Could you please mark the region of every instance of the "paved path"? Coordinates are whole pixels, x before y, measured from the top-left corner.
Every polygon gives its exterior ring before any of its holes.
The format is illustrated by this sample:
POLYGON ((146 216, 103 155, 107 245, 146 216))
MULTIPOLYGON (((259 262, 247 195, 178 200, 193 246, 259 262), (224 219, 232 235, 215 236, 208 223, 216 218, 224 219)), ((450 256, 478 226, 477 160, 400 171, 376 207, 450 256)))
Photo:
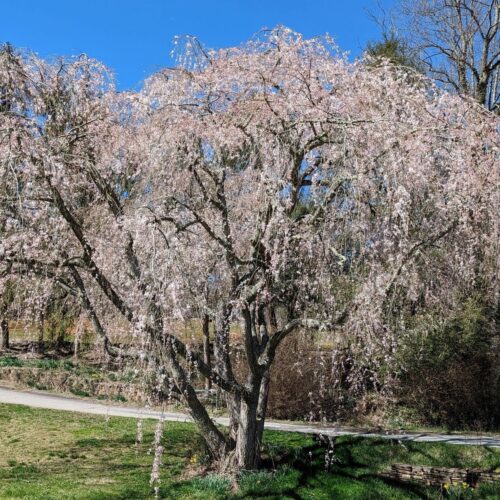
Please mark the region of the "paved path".
MULTIPOLYGON (((162 412, 153 410, 122 406, 108 405, 92 400, 85 400, 39 392, 21 391, 0 387, 0 403, 18 404, 32 407, 112 416, 140 418, 150 418, 157 419, 161 417, 168 421, 190 422, 191 418, 187 414, 170 412, 162 412)), ((488 436, 456 434, 370 432, 347 430, 331 426, 326 426, 318 424, 307 424, 267 421, 265 425, 266 429, 288 432, 295 432, 309 434, 321 434, 333 436, 348 435, 353 435, 365 437, 376 437, 392 439, 403 441, 430 442, 441 442, 450 444, 481 445, 496 447, 500 447, 500 436, 488 436)), ((228 426, 228 418, 216 418, 215 421, 221 425, 228 426)))

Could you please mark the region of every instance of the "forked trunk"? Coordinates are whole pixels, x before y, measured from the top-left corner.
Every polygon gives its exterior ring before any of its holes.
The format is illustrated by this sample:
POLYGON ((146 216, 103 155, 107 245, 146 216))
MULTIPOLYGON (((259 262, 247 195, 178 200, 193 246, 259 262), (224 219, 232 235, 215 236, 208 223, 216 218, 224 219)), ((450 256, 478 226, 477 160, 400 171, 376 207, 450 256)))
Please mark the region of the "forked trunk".
POLYGON ((234 449, 231 453, 229 462, 232 469, 243 470, 252 470, 259 467, 263 432, 266 412, 269 387, 269 375, 267 371, 261 379, 260 375, 252 380, 250 394, 252 394, 251 398, 238 400, 238 405, 231 405, 232 409, 230 423, 230 438, 235 438, 234 449), (234 411, 238 408, 237 412, 234 411))

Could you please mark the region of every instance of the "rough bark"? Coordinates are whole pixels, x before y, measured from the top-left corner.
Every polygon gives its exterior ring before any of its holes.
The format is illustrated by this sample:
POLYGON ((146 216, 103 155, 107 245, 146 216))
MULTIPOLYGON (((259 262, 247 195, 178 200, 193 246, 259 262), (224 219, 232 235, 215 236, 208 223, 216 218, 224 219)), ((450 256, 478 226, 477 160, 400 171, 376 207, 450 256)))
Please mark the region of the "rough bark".
POLYGON ((260 450, 257 433, 257 401, 252 400, 248 401, 242 401, 241 406, 239 423, 236 446, 235 461, 235 466, 241 470, 251 470, 257 468, 259 464, 260 450))
POLYGON ((241 405, 241 398, 239 394, 235 394, 233 395, 227 395, 226 404, 227 409, 229 417, 229 425, 228 442, 230 447, 233 448, 238 440, 238 434, 240 417, 241 405))
POLYGON ((259 396, 257 410, 257 433, 256 438, 259 449, 262 444, 263 434, 267 409, 269 391, 270 381, 270 374, 268 369, 263 376, 259 392, 259 396))

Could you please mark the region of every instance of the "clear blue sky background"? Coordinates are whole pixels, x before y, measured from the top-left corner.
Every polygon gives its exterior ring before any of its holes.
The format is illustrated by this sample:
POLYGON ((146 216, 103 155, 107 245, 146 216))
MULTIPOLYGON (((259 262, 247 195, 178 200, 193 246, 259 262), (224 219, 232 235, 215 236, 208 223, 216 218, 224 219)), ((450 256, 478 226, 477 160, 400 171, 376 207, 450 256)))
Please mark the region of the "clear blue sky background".
MULTIPOLYGON (((0 42, 10 42, 15 46, 30 49, 44 57, 85 53, 102 61, 115 72, 119 88, 138 88, 142 80, 157 69, 171 64, 170 55, 173 37, 182 34, 195 34, 209 49, 240 44, 261 28, 283 24, 310 37, 329 32, 343 50, 349 50, 354 57, 359 54, 367 41, 378 38, 378 29, 366 14, 366 8, 375 10, 375 0, 4 0, 0 0, 0 42)), ((380 0, 383 7, 390 7, 394 0, 380 0)))

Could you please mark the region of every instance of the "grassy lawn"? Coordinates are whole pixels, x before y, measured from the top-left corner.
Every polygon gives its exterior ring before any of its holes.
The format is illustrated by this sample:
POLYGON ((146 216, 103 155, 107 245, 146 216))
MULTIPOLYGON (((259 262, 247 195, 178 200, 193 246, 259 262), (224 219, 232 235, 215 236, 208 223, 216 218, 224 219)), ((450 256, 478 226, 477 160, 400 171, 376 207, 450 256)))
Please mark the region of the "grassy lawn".
MULTIPOLYGON (((500 450, 481 447, 418 443, 402 444, 380 439, 340 438, 336 448, 337 464, 327 473, 324 467, 324 451, 307 436, 272 432, 266 434, 267 462, 268 470, 256 473, 243 474, 238 480, 238 487, 227 479, 213 474, 201 475, 204 453, 201 440, 193 425, 166 422, 163 443, 165 450, 160 497, 165 498, 187 499, 238 498, 370 499, 441 498, 441 493, 435 489, 391 483, 376 476, 377 472, 394 463, 406 463, 492 469, 500 467, 500 450)), ((144 421, 144 441, 136 447, 136 420, 121 418, 109 418, 0 404, 0 498, 61 499, 139 499, 152 497, 149 479, 153 457, 151 450, 155 421, 144 421)), ((470 498, 500 498, 500 486, 479 487, 470 498)))

